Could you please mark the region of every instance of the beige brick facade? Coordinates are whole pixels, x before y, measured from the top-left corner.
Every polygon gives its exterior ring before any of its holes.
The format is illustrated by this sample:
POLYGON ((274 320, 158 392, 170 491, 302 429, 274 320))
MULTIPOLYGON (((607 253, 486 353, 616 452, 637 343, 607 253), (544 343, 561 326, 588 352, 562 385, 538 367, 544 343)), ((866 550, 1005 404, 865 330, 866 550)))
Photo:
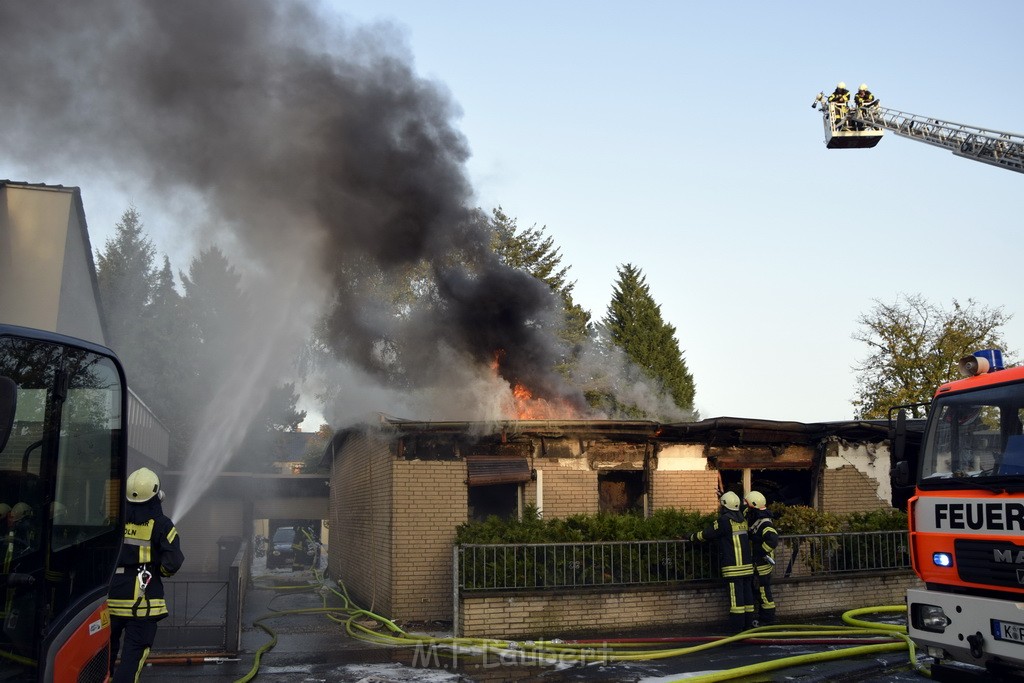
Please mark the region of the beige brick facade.
POLYGON ((837 514, 845 514, 892 507, 889 501, 879 499, 877 492, 877 481, 872 479, 852 465, 848 465, 835 469, 825 469, 819 488, 820 509, 837 514))
POLYGON ((332 464, 330 502, 330 543, 332 550, 328 559, 328 573, 344 584, 350 596, 361 607, 383 614, 393 614, 392 592, 392 551, 393 545, 392 500, 392 462, 387 442, 371 433, 362 431, 351 433, 345 443, 345 457, 335 457, 332 464))
MULTIPOLYGON (((721 585, 709 583, 687 588, 656 588, 607 592, 570 592, 479 596, 463 597, 460 604, 458 635, 468 637, 523 638, 554 638, 583 633, 619 633, 662 626, 705 625, 711 634, 725 626, 728 610, 726 593, 721 585)), ((807 579, 780 581, 773 586, 778 620, 782 623, 864 607, 898 605, 904 604, 907 589, 922 586, 910 570, 836 579, 807 579)))
POLYGON ((718 472, 714 470, 705 470, 701 471, 655 471, 652 475, 652 509, 673 508, 703 512, 715 512, 718 507, 717 491, 719 484, 718 472))
POLYGON ((889 477, 890 457, 888 444, 852 443, 835 437, 824 444, 824 468, 818 490, 818 507, 824 511, 840 514, 873 510, 891 507, 892 492, 889 477))
POLYGON ((456 528, 467 521, 466 465, 464 461, 394 460, 393 563, 398 570, 393 577, 393 614, 400 615, 403 620, 422 621, 449 617, 452 613, 452 557, 456 528))
POLYGON ((546 460, 543 464, 543 513, 545 518, 562 518, 577 514, 597 514, 599 507, 598 480, 598 471, 589 469, 569 468, 546 460))

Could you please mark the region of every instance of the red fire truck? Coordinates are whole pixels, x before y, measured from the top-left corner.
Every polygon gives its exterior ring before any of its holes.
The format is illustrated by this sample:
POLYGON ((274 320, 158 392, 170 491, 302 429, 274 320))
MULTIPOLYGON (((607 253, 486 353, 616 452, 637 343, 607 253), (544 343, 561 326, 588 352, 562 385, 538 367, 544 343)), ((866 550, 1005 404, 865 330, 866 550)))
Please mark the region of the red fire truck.
MULTIPOLYGON (((964 675, 964 665, 973 665, 979 674, 1024 675, 1024 428, 1024 367, 1004 368, 999 350, 980 351, 959 362, 965 378, 938 386, 929 410, 924 439, 916 459, 916 489, 908 504, 912 564, 925 589, 907 591, 909 636, 934 659, 933 678, 945 680, 964 675)), ((900 456, 901 446, 897 443, 896 482, 912 480, 913 461, 900 456)))

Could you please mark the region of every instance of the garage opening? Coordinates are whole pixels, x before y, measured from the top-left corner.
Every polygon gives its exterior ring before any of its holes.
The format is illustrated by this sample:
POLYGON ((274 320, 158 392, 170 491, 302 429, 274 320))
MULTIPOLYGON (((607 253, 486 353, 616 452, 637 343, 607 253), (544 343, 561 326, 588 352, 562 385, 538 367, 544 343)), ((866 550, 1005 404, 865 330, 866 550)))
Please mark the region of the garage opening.
POLYGON ((644 473, 640 470, 611 470, 598 473, 599 503, 599 511, 616 514, 637 513, 643 513, 644 507, 644 473))
MULTIPOLYGON (((809 469, 796 470, 778 469, 769 470, 751 470, 751 488, 764 494, 769 504, 779 502, 792 506, 813 506, 814 496, 812 475, 809 469)), ((744 492, 743 481, 743 470, 720 470, 724 491, 733 491, 742 496, 744 492)))

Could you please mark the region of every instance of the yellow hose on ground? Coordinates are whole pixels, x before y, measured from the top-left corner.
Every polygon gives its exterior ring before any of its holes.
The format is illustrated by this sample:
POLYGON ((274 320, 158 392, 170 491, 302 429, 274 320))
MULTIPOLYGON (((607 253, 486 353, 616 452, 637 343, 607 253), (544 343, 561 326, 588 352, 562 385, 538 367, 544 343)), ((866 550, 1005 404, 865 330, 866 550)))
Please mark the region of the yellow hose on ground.
POLYGON ((791 625, 758 627, 739 634, 685 647, 658 647, 658 643, 615 643, 615 647, 596 647, 596 643, 568 643, 557 640, 519 641, 489 638, 442 637, 407 633, 390 619, 358 607, 353 603, 342 584, 338 590, 327 585, 319 571, 314 569, 315 584, 275 587, 279 591, 302 590, 319 590, 324 607, 274 611, 260 617, 253 623, 271 635, 272 639, 258 650, 253 667, 247 675, 234 683, 247 683, 257 675, 261 657, 277 643, 276 633, 263 622, 270 618, 293 614, 321 613, 343 626, 348 637, 388 647, 431 647, 450 648, 452 652, 483 656, 493 654, 518 662, 599 663, 657 660, 694 654, 745 640, 767 637, 780 638, 833 637, 864 639, 867 644, 841 649, 780 658, 696 677, 680 678, 679 682, 696 683, 724 681, 800 665, 908 649, 912 666, 928 675, 916 661, 913 644, 906 635, 906 627, 895 624, 882 624, 858 619, 863 614, 905 612, 905 606, 884 606, 855 609, 842 614, 845 626, 791 625), (337 596, 343 604, 333 607, 327 606, 327 593, 337 596), (363 621, 371 621, 383 631, 367 626, 363 621))

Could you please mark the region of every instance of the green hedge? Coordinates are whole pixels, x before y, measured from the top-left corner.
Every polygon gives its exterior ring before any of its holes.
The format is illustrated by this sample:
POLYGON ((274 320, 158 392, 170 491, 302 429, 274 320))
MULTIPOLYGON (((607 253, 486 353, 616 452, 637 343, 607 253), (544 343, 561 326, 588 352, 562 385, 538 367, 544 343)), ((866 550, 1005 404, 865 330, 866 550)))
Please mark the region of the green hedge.
MULTIPOLYGON (((541 519, 535 507, 530 506, 524 511, 523 520, 504 520, 493 516, 482 522, 469 522, 457 527, 456 544, 509 544, 657 540, 668 540, 682 538, 702 529, 715 519, 717 515, 671 508, 658 510, 648 517, 632 514, 599 513, 595 515, 575 515, 567 518, 541 519)), ((838 515, 803 506, 788 506, 773 503, 770 508, 779 535, 795 535, 821 533, 901 530, 907 528, 907 513, 894 509, 884 509, 871 512, 838 515)))

